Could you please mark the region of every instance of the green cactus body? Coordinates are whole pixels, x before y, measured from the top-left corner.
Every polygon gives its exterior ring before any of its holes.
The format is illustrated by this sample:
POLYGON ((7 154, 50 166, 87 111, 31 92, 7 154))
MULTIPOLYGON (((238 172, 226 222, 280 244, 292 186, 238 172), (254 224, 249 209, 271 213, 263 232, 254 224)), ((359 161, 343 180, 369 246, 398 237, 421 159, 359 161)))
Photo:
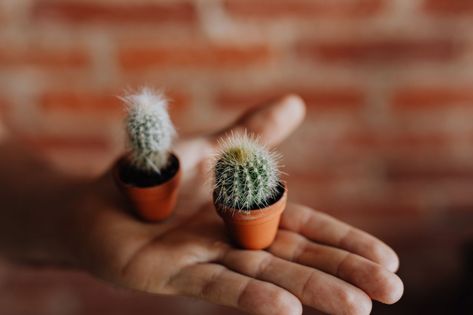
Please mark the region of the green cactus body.
POLYGON ((268 206, 270 201, 277 195, 280 183, 278 165, 278 156, 268 150, 255 139, 246 135, 238 136, 233 135, 223 143, 221 150, 217 158, 214 171, 215 179, 215 191, 216 201, 226 208, 241 210, 248 210, 262 208, 268 206))
POLYGON ((143 171, 160 173, 168 164, 171 147, 175 136, 175 130, 167 111, 167 101, 163 94, 154 92, 152 89, 144 88, 137 93, 127 95, 121 98, 127 106, 128 114, 126 121, 128 140, 131 151, 131 164, 138 169, 143 171))

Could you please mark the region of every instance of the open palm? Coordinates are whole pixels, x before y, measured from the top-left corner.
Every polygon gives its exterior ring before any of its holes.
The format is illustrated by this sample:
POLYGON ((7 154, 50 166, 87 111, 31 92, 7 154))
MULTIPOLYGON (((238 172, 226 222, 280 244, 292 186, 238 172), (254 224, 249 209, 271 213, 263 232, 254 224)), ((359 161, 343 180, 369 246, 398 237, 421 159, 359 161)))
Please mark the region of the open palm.
POLYGON ((165 222, 152 224, 137 219, 117 191, 109 174, 87 187, 75 208, 74 226, 71 230, 77 259, 83 267, 100 277, 127 288, 159 294, 175 294, 193 296, 215 303, 235 307, 253 314, 301 314, 303 304, 330 314, 370 314, 372 299, 385 303, 394 303, 401 297, 403 290, 402 282, 394 273, 398 267, 398 258, 390 248, 372 236, 322 213, 303 206, 289 203, 282 217, 276 240, 270 248, 264 251, 239 250, 228 239, 222 222, 215 212, 210 200, 211 192, 208 186, 208 162, 213 153, 216 139, 230 130, 237 132, 246 129, 259 135, 262 141, 274 146, 288 136, 304 117, 304 104, 297 96, 285 96, 246 114, 233 126, 217 134, 183 141, 176 146, 176 152, 181 160, 184 177, 178 203, 174 215, 165 222))

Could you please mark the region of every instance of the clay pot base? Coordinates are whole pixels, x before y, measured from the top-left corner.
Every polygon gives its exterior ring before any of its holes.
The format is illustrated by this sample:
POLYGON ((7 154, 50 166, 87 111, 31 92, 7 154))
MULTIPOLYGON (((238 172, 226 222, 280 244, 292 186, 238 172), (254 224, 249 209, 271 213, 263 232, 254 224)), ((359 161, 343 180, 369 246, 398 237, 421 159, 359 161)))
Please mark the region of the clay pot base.
POLYGON ((126 196, 138 216, 142 219, 149 222, 157 222, 167 219, 172 213, 176 204, 181 175, 180 166, 179 161, 175 155, 170 155, 170 165, 160 174, 151 174, 147 172, 141 172, 130 166, 125 157, 119 160, 116 164, 113 172, 116 183, 121 192, 126 196))
POLYGON ((287 200, 287 192, 285 185, 281 185, 279 193, 272 204, 265 208, 248 210, 224 209, 220 204, 215 204, 218 213, 224 221, 231 238, 238 246, 247 249, 258 250, 266 248, 270 246, 274 240, 278 229, 281 215, 285 209, 287 200))

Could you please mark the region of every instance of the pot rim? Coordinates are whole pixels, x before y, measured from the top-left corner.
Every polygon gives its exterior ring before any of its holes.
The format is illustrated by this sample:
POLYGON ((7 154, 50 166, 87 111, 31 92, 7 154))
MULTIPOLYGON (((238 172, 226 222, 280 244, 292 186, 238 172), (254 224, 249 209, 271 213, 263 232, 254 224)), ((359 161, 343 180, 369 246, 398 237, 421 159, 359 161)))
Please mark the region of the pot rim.
POLYGON ((288 192, 287 185, 285 181, 281 181, 283 188, 283 192, 277 201, 266 207, 257 209, 246 210, 242 210, 231 208, 224 208, 220 203, 216 203, 214 198, 214 205, 218 213, 225 221, 247 223, 251 223, 259 224, 271 220, 274 216, 279 215, 284 211, 287 201, 287 196, 288 192))
POLYGON ((124 154, 115 161, 112 171, 112 175, 115 181, 119 183, 122 186, 128 189, 141 190, 152 190, 167 184, 171 182, 181 175, 181 168, 180 161, 178 157, 175 153, 171 152, 169 157, 175 159, 177 164, 177 169, 175 173, 167 180, 157 185, 150 186, 146 187, 142 187, 131 184, 126 182, 121 179, 119 172, 121 164, 127 163, 127 158, 128 160, 129 153, 124 154))

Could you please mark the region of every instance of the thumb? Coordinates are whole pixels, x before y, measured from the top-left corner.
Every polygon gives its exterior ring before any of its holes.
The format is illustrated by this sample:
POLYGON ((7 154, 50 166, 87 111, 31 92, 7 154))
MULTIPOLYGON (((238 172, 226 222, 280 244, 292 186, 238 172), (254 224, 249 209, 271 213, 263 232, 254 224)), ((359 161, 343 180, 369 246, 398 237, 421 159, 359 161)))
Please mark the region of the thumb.
POLYGON ((254 134, 260 138, 263 143, 272 146, 279 144, 286 138, 300 125, 304 118, 305 114, 305 103, 298 95, 291 94, 269 101, 262 105, 250 110, 238 119, 235 124, 211 136, 215 140, 231 132, 239 133, 247 130, 250 134, 254 134))

